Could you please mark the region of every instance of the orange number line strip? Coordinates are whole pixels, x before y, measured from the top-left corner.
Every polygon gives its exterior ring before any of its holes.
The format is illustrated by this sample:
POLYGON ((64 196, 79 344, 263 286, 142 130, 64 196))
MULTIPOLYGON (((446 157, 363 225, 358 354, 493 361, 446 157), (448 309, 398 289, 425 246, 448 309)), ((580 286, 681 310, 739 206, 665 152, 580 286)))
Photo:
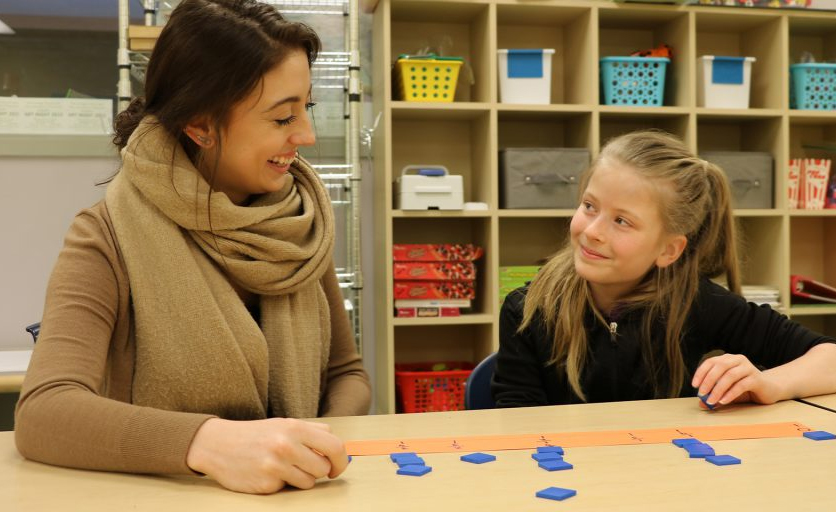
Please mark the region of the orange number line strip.
POLYGON ((666 443, 678 438, 694 437, 702 441, 791 437, 800 436, 811 429, 802 424, 793 422, 783 423, 712 426, 584 432, 562 432, 542 434, 525 434, 406 439, 372 440, 355 440, 345 442, 348 455, 384 455, 396 452, 430 453, 488 451, 532 449, 543 446, 580 447, 588 446, 633 445, 666 443))

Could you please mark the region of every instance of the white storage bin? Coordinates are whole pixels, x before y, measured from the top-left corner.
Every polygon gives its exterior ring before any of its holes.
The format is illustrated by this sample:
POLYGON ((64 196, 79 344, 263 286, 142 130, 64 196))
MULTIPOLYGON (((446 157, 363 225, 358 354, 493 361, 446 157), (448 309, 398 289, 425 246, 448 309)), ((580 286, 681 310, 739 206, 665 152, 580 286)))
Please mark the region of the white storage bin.
POLYGON ((498 49, 500 88, 500 99, 501 103, 526 104, 549 104, 551 100, 551 62, 555 49, 498 49))
POLYGON ((461 175, 450 175, 446 167, 439 165, 409 165, 403 168, 401 175, 395 182, 395 208, 403 210, 463 210, 463 179, 461 175))
POLYGON ((751 81, 751 66, 756 59, 752 57, 726 57, 706 55, 699 58, 698 69, 698 106, 713 108, 731 108, 744 109, 749 108, 751 81))

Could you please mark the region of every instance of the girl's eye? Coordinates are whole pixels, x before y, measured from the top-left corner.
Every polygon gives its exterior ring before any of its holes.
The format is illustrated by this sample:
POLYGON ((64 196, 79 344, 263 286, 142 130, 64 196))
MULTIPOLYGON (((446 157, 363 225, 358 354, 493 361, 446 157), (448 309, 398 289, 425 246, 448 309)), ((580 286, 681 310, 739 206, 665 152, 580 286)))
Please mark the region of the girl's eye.
POLYGON ((591 203, 587 201, 583 201, 583 208, 587 211, 594 211, 594 207, 591 203))
POLYGON ((622 217, 619 217, 615 219, 616 223, 622 226, 628 226, 630 225, 629 221, 628 221, 622 217))
POLYGON ((279 119, 275 120, 275 124, 276 123, 280 126, 285 126, 289 125, 294 122, 297 118, 293 115, 283 119, 279 119))

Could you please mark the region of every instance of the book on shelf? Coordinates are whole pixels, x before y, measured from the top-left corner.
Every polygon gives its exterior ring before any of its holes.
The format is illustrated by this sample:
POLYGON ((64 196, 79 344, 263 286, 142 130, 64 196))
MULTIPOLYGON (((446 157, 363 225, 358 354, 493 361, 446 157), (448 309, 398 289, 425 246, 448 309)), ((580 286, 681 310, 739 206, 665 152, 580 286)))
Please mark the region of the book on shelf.
POLYGON ((791 291, 794 301, 809 303, 831 303, 836 304, 836 288, 822 282, 800 275, 791 275, 791 291))

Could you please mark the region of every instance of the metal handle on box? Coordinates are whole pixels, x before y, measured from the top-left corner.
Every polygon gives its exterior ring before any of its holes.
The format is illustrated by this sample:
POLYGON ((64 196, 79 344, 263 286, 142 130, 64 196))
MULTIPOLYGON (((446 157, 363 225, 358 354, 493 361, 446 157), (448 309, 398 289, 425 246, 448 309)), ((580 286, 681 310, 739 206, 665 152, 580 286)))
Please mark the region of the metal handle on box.
POLYGON ((572 185, 576 183, 576 177, 572 175, 568 176, 556 173, 544 173, 542 174, 528 174, 524 176, 524 183, 527 185, 558 184, 572 185))
POLYGON ((747 190, 756 188, 760 188, 761 184, 760 180, 734 179, 736 180, 732 180, 732 185, 736 187, 741 187, 747 190))

